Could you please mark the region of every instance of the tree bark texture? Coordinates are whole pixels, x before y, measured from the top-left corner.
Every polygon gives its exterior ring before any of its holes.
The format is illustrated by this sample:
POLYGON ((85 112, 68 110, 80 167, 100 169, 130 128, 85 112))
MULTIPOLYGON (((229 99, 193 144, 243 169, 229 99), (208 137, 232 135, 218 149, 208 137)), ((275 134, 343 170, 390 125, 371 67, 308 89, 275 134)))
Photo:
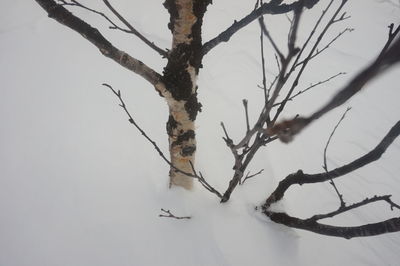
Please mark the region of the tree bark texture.
POLYGON ((195 133, 195 119, 202 106, 197 99, 197 88, 196 81, 203 56, 201 34, 201 28, 204 14, 211 0, 166 0, 164 4, 170 14, 170 22, 168 26, 172 33, 172 47, 167 54, 168 62, 161 76, 141 61, 120 50, 111 44, 98 30, 74 15, 60 4, 53 0, 35 0, 48 14, 53 19, 79 33, 98 48, 101 53, 144 78, 152 84, 161 96, 165 98, 169 108, 169 118, 167 124, 171 162, 173 166, 170 170, 170 185, 182 186, 187 189, 191 189, 193 185, 193 178, 183 173, 192 173, 195 159, 196 144, 195 133))
MULTIPOLYGON (((163 73, 162 80, 170 97, 165 97, 169 108, 169 118, 167 124, 167 131, 169 139, 170 158, 173 165, 180 170, 191 173, 195 160, 196 145, 195 130, 195 120, 198 113, 201 109, 201 105, 198 101, 197 96, 197 78, 202 59, 202 50, 201 29, 203 16, 207 6, 212 1, 202 0, 166 0, 164 4, 170 14, 170 22, 168 26, 172 33, 172 48, 169 53, 168 57, 168 61, 163 73)), ((193 185, 193 179, 171 167, 170 172, 170 185, 174 185, 183 187, 187 189, 191 189, 193 185)))

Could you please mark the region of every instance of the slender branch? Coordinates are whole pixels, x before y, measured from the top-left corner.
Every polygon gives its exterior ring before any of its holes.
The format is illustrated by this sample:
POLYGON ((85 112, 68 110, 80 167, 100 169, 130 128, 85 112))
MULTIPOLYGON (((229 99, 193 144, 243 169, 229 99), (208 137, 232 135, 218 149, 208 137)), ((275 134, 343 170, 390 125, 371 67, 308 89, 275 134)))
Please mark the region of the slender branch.
POLYGON ((199 181, 202 186, 219 197, 220 198, 223 196, 209 184, 208 184, 200 172, 199 176, 195 171, 191 161, 190 163, 192 167, 193 173, 189 173, 182 170, 173 165, 171 161, 167 159, 167 158, 159 147, 156 142, 151 139, 146 133, 135 121, 127 108, 125 103, 122 97, 120 90, 117 91, 113 89, 111 85, 104 83, 102 85, 110 89, 113 93, 120 101, 120 106, 124 111, 128 117, 128 120, 142 135, 154 148, 158 153, 161 158, 172 168, 178 172, 190 177, 195 178, 199 181))
MULTIPOLYGON (((382 51, 375 61, 368 66, 355 77, 343 88, 324 106, 310 116, 305 118, 301 117, 295 120, 285 121, 275 125, 273 129, 269 131, 269 134, 279 134, 279 130, 284 130, 287 135, 293 136, 297 134, 305 127, 328 112, 345 103, 362 89, 369 82, 391 67, 400 62, 400 38, 395 39, 395 36, 391 36, 386 43, 382 51)), ((393 35, 400 33, 397 29, 394 33, 391 29, 393 35)))
POLYGON ((375 196, 371 198, 367 198, 359 202, 352 204, 348 206, 342 206, 336 210, 325 214, 318 214, 311 217, 306 220, 311 220, 315 221, 328 218, 331 218, 357 208, 376 202, 380 201, 384 201, 387 202, 392 210, 395 208, 400 209, 398 205, 394 203, 391 199, 391 195, 386 195, 382 196, 375 196))
POLYGON ((272 204, 282 199, 285 193, 289 187, 295 184, 299 184, 299 185, 323 182, 342 176, 354 171, 379 159, 382 155, 393 142, 400 134, 400 121, 398 121, 390 130, 377 146, 369 152, 363 156, 347 164, 327 172, 315 174, 305 174, 300 170, 295 173, 289 175, 279 183, 278 187, 271 194, 266 201, 264 205, 267 208, 272 204))
POLYGON ((268 14, 274 15, 277 14, 284 14, 292 11, 302 6, 310 9, 320 1, 318 0, 299 0, 289 4, 281 4, 282 1, 270 1, 269 3, 265 3, 240 20, 235 22, 229 27, 224 31, 214 38, 207 42, 203 46, 203 55, 207 54, 208 52, 222 42, 228 42, 233 35, 238 31, 263 15, 268 14))
MULTIPOLYGON (((130 29, 128 30, 123 28, 119 26, 115 23, 105 14, 96 10, 90 8, 86 6, 75 0, 70 0, 70 3, 64 0, 56 0, 62 3, 61 5, 66 6, 76 6, 84 9, 101 16, 109 22, 112 26, 108 27, 111 29, 116 29, 122 31, 126 33, 133 34, 140 38, 143 41, 150 47, 164 57, 167 57, 167 51, 164 50, 158 47, 152 42, 151 42, 147 39, 135 29, 134 29, 132 25, 128 23, 130 25, 129 26, 125 24, 126 20, 123 23, 130 29)), ((122 16, 117 16, 121 21, 120 17, 123 18, 122 16)), ((115 9, 111 9, 114 10, 116 13, 115 9)), ((109 5, 108 1, 107 2, 109 5)))
POLYGON ((225 137, 223 137, 223 138, 226 143, 228 147, 232 147, 233 143, 233 141, 229 136, 225 126, 223 122, 220 123, 220 124, 222 128, 225 135, 225 137))
POLYGON ((173 214, 172 214, 170 210, 166 210, 162 208, 161 209, 162 214, 159 214, 159 217, 171 218, 179 220, 186 219, 190 219, 193 217, 189 216, 176 216, 173 214))
POLYGON ((249 119, 248 108, 248 101, 247 99, 243 99, 242 103, 243 103, 244 108, 245 112, 246 126, 247 133, 250 129, 249 119))
POLYGON ((282 62, 283 59, 284 60, 285 57, 284 56, 273 39, 266 27, 263 17, 260 17, 259 21, 260 27, 264 35, 267 36, 267 37, 270 42, 276 53, 282 62))
MULTIPOLYGON (((292 72, 297 64, 297 63, 300 59, 315 33, 317 29, 321 23, 323 19, 330 9, 331 8, 334 1, 335 0, 331 0, 328 4, 327 6, 322 12, 308 36, 296 58, 292 66, 291 70, 292 72)), ((320 37, 316 39, 318 40, 323 38, 322 37, 320 34, 320 37)), ((324 30, 320 33, 323 34, 324 30)), ((334 17, 336 15, 336 11, 335 13, 334 17)), ((339 8, 341 8, 340 5, 339 8)))
POLYGON ((192 162, 191 161, 189 162, 190 164, 194 175, 202 185, 202 186, 210 192, 216 195, 220 198, 222 198, 222 194, 213 187, 206 181, 201 172, 200 171, 198 175, 197 173, 192 162))
POLYGON ((387 27, 389 28, 388 39, 379 56, 377 57, 383 57, 385 53, 388 49, 395 38, 399 34, 400 30, 400 24, 398 25, 396 29, 394 29, 394 24, 392 23, 387 27))
MULTIPOLYGON (((315 87, 319 86, 328 82, 332 80, 341 75, 345 75, 347 73, 343 72, 340 72, 324 80, 312 84, 308 87, 299 91, 295 94, 290 96, 287 100, 287 101, 291 101, 295 98, 314 88, 315 87)), ((275 107, 280 105, 284 102, 278 102, 280 103, 276 103, 272 106, 275 107)))
MULTIPOLYGON (((264 35, 262 27, 260 30, 260 46, 262 69, 262 84, 263 84, 262 88, 264 92, 264 97, 265 105, 268 101, 269 97, 269 90, 267 90, 266 79, 266 69, 265 62, 264 43, 264 35)), ((260 23, 265 26, 264 23, 264 19, 262 15, 259 20, 261 21, 260 23)), ((250 130, 249 126, 248 128, 248 132, 250 130)), ((279 61, 278 63, 278 69, 279 67, 279 61)))
POLYGON ((350 107, 346 109, 346 110, 341 117, 335 126, 330 135, 326 143, 323 154, 323 169, 327 172, 328 172, 327 159, 327 150, 331 141, 331 140, 337 129, 341 123, 345 118, 347 113, 351 110, 351 107, 350 107))
POLYGON ((270 112, 273 106, 285 84, 289 77, 286 73, 290 62, 296 55, 299 51, 299 49, 294 47, 295 40, 297 35, 298 26, 303 7, 304 6, 300 5, 295 8, 295 14, 291 28, 290 36, 289 38, 291 43, 288 44, 289 50, 286 57, 280 58, 281 64, 281 68, 277 77, 277 81, 275 83, 275 87, 270 98, 264 106, 262 112, 261 112, 257 121, 251 130, 247 132, 243 139, 237 144, 235 146, 236 149, 239 149, 245 146, 255 134, 262 130, 264 124, 269 122, 270 112))
POLYGON ((246 176, 243 180, 239 181, 239 184, 242 185, 249 179, 259 175, 263 173, 262 172, 265 170, 263 169, 261 169, 261 170, 254 174, 251 174, 251 176, 249 171, 246 176))
MULTIPOLYGON (((299 81, 303 74, 306 68, 318 46, 327 32, 334 23, 339 14, 343 8, 347 1, 342 0, 342 3, 338 7, 317 38, 317 39, 306 58, 304 59, 300 69, 297 74, 291 86, 284 99, 278 108, 272 120, 273 126, 277 120, 284 109, 295 88, 298 86, 299 81)), ((287 74, 286 75, 286 80, 293 74, 301 55, 303 52, 319 24, 322 19, 330 8, 333 1, 331 1, 323 12, 319 19, 316 23, 307 40, 303 46, 287 74)), ((285 142, 290 141, 293 137, 285 132, 281 132, 277 135, 283 136, 285 137, 280 139, 285 142)), ((267 130, 271 130, 270 128, 267 130)))
POLYGON ((263 211, 272 221, 294 228, 301 229, 324 235, 330 236, 341 237, 346 239, 350 239, 356 237, 361 237, 374 236, 394 232, 400 232, 400 217, 394 218, 379 222, 375 223, 367 224, 359 226, 348 227, 342 226, 335 226, 319 223, 313 220, 306 220, 293 217, 285 213, 267 211, 263 211))
POLYGON ((400 206, 391 200, 391 195, 386 195, 382 196, 375 196, 371 198, 367 198, 361 201, 348 206, 340 206, 337 210, 324 214, 318 214, 306 219, 302 219, 295 217, 293 217, 285 213, 271 211, 263 205, 262 212, 269 217, 272 221, 291 227, 305 230, 324 235, 340 237, 348 239, 355 237, 362 237, 371 236, 400 231, 400 217, 398 217, 375 223, 352 227, 328 225, 316 222, 322 219, 331 218, 357 208, 359 208, 378 201, 386 201, 392 210, 395 208, 400 210, 400 206))
POLYGON ((69 0, 71 1, 70 3, 64 0, 56 0, 62 3, 61 5, 66 6, 74 6, 82 8, 91 12, 97 14, 101 16, 111 24, 110 28, 115 29, 116 29, 129 33, 131 33, 131 31, 125 29, 120 27, 110 19, 107 15, 103 13, 88 7, 75 0, 69 0))
POLYGON ((115 16, 127 27, 128 27, 131 32, 131 33, 135 35, 150 47, 161 55, 165 57, 169 56, 168 55, 166 51, 160 48, 150 41, 135 29, 119 12, 110 4, 108 0, 103 0, 104 3, 115 16))
POLYGON ((140 61, 134 58, 128 54, 118 49, 111 44, 98 30, 79 18, 75 16, 61 5, 52 0, 35 0, 48 14, 49 17, 81 34, 86 39, 97 47, 103 55, 112 59, 119 64, 141 76, 155 86, 160 83, 161 75, 140 61))
MULTIPOLYGON (((323 154, 323 170, 324 168, 325 172, 328 172, 327 159, 327 150, 331 141, 331 140, 337 129, 341 123, 345 118, 346 114, 352 109, 350 107, 346 109, 346 110, 335 126, 330 135, 325 146, 323 154)), ((343 196, 339 191, 333 179, 330 179, 329 183, 331 184, 335 191, 339 199, 341 208, 342 206, 343 208, 346 204, 344 201, 343 196)))
MULTIPOLYGON (((347 32, 351 32, 355 29, 351 28, 347 28, 337 34, 334 38, 330 41, 321 49, 317 49, 315 53, 308 58, 306 59, 309 60, 313 59, 319 55, 327 49, 335 42, 344 34, 347 32)), ((294 66, 297 67, 306 62, 305 61, 304 59, 303 61, 299 62, 294 66)))

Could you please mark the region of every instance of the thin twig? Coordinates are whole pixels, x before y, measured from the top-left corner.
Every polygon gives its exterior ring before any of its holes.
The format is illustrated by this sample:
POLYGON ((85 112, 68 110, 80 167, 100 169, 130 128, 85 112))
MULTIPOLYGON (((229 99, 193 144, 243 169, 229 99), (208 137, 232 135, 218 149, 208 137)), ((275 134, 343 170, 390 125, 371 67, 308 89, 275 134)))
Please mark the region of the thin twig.
POLYGON ((173 214, 172 214, 170 210, 166 210, 162 208, 161 207, 161 212, 165 214, 159 214, 159 217, 171 218, 179 220, 186 219, 190 219, 193 217, 189 216, 177 216, 173 214))
MULTIPOLYGON (((291 101, 295 98, 304 93, 312 89, 313 88, 328 82, 341 75, 345 75, 347 73, 343 72, 340 72, 322 81, 320 81, 316 83, 312 84, 308 87, 304 89, 299 91, 295 94, 291 96, 287 99, 287 101, 291 101)), ((280 102, 274 104, 274 107, 278 106, 282 104, 282 102, 280 102)))
MULTIPOLYGON (((327 159, 327 150, 331 141, 331 140, 337 129, 341 123, 345 118, 346 114, 352 109, 350 107, 346 109, 346 110, 343 114, 340 119, 335 126, 330 135, 325 146, 323 154, 323 170, 324 168, 325 172, 328 172, 327 159)), ((329 183, 331 184, 335 191, 338 197, 340 202, 340 206, 343 207, 346 205, 343 198, 343 194, 340 193, 333 179, 330 179, 329 183)))
POLYGON ((265 24, 264 21, 263 17, 260 17, 259 22, 261 29, 265 36, 267 36, 267 37, 270 42, 276 53, 279 56, 281 63, 284 58, 285 58, 275 42, 267 29, 265 24))
POLYGON ((357 208, 376 202, 381 201, 386 201, 390 206, 393 211, 393 208, 398 208, 399 210, 399 206, 390 200, 391 195, 385 195, 383 196, 375 196, 371 198, 367 198, 359 202, 352 204, 348 206, 340 206, 337 210, 324 214, 318 214, 311 217, 306 220, 308 220, 315 221, 328 218, 332 218, 338 215, 357 208))
POLYGON ((281 181, 273 193, 269 196, 264 205, 267 208, 272 204, 282 199, 285 193, 289 188, 291 186, 295 184, 303 185, 304 184, 310 184, 323 182, 340 177, 357 170, 379 159, 382 155, 400 134, 400 121, 398 121, 389 131, 376 147, 369 152, 353 161, 347 164, 326 172, 315 174, 305 174, 300 170, 295 173, 289 175, 281 181))
POLYGON ((351 109, 351 107, 348 107, 343 114, 339 120, 336 124, 329 137, 326 143, 323 154, 323 168, 326 172, 328 171, 327 160, 327 150, 331 141, 332 138, 342 121, 345 119, 346 115, 351 109))
POLYGON ((105 0, 103 1, 107 6, 129 29, 129 30, 123 28, 119 26, 114 22, 105 14, 103 13, 88 7, 75 0, 70 0, 70 2, 68 2, 64 0, 56 0, 62 3, 61 5, 66 6, 74 6, 79 7, 101 16, 109 22, 112 26, 108 27, 111 29, 116 29, 124 32, 127 33, 136 35, 139 38, 158 53, 164 57, 167 57, 167 51, 160 48, 156 46, 156 45, 141 34, 130 24, 114 9, 112 7, 109 3, 109 2, 105 0))
POLYGON ((108 0, 103 0, 104 3, 108 8, 124 25, 130 29, 131 33, 135 35, 146 44, 151 48, 157 52, 164 57, 168 57, 168 53, 164 50, 155 45, 154 43, 150 41, 133 27, 114 7, 110 4, 108 0))
POLYGON ((246 99, 244 99, 242 100, 245 112, 246 125, 247 133, 250 129, 249 119, 248 108, 248 100, 246 99))
POLYGON ((263 15, 268 14, 284 14, 290 12, 294 10, 300 6, 304 6, 309 9, 314 8, 312 7, 320 1, 318 0, 309 0, 305 1, 303 0, 299 0, 289 4, 282 4, 282 0, 274 0, 267 3, 262 4, 262 5, 243 18, 239 20, 235 20, 233 24, 224 31, 214 38, 207 42, 203 46, 203 55, 207 54, 211 50, 215 47, 222 42, 226 42, 238 31, 263 15))
POLYGON ((261 170, 254 174, 251 174, 250 176, 250 172, 248 172, 245 178, 239 182, 239 185, 243 185, 247 180, 256 176, 262 174, 262 173, 264 170, 265 169, 261 169, 261 170))
MULTIPOLYGON (((265 64, 264 45, 264 36, 262 26, 260 29, 260 44, 262 67, 262 84, 263 84, 262 88, 264 92, 264 97, 265 105, 268 101, 269 97, 269 90, 267 90, 266 81, 266 69, 265 64)), ((259 19, 263 22, 261 23, 264 24, 264 19, 262 15, 259 19)), ((279 67, 279 62, 278 65, 279 67)))
MULTIPOLYGON (((284 109, 289 99, 293 93, 298 84, 300 79, 305 71, 306 67, 312 58, 312 56, 325 35, 332 25, 344 6, 346 2, 344 0, 341 5, 338 7, 317 38, 317 39, 313 46, 301 65, 301 67, 296 76, 286 96, 277 110, 272 120, 272 124, 276 124, 275 123, 284 109)), ((286 80, 293 74, 301 55, 304 51, 316 29, 319 25, 322 19, 330 8, 333 1, 331 1, 318 20, 315 25, 309 36, 309 37, 300 50, 292 66, 286 75, 286 80)))
POLYGON ((146 133, 135 121, 127 108, 125 103, 122 97, 120 90, 117 91, 113 89, 111 85, 105 83, 101 85, 108 87, 115 95, 116 95, 120 102, 119 106, 122 108, 127 115, 129 119, 128 121, 144 136, 147 141, 151 143, 154 148, 158 153, 163 160, 172 168, 178 172, 190 177, 195 178, 200 182, 200 184, 208 190, 216 195, 220 198, 222 197, 220 193, 207 183, 202 175, 198 175, 194 169, 194 167, 190 161, 193 171, 193 173, 189 173, 182 170, 173 165, 171 161, 166 158, 166 157, 159 147, 146 133))
MULTIPOLYGON (((376 59, 356 76, 346 85, 325 105, 308 117, 302 117, 294 121, 283 121, 282 123, 275 125, 276 129, 282 128, 283 123, 285 125, 285 129, 292 137, 300 132, 304 128, 310 124, 310 123, 326 114, 328 112, 340 106, 346 102, 356 94, 362 90, 366 84, 394 65, 400 62, 400 38, 393 37, 388 39, 383 50, 376 59)), ((272 129, 269 133, 276 133, 276 130, 272 129)))
MULTIPOLYGON (((339 33, 321 49, 316 49, 315 53, 306 60, 310 60, 313 59, 319 55, 327 49, 335 42, 344 34, 347 32, 351 32, 355 29, 351 28, 347 28, 345 29, 339 33)), ((299 62, 294 66, 297 67, 304 63, 306 61, 304 60, 300 62, 299 62)))

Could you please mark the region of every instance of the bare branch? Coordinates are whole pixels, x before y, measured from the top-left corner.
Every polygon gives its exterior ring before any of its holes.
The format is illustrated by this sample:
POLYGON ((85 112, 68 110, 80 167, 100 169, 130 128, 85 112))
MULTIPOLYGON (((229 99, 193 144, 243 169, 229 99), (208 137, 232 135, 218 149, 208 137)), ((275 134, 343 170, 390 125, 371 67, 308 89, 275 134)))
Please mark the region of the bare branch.
MULTIPOLYGON (((369 82, 391 67, 400 62, 400 38, 395 39, 395 36, 390 35, 390 36, 379 56, 368 66, 355 77, 343 88, 325 105, 309 117, 305 118, 301 117, 295 120, 285 121, 275 125, 273 129, 269 131, 269 134, 279 134, 278 130, 284 130, 287 135, 291 135, 292 137, 300 132, 305 127, 328 112, 341 105, 344 103, 356 94, 369 82)), ((392 35, 398 34, 399 30, 396 30, 392 35)))
POLYGON ((224 132, 225 136, 224 138, 223 136, 223 138, 226 143, 228 147, 232 147, 233 143, 233 141, 229 136, 227 132, 227 130, 223 122, 220 123, 220 124, 224 132))
MULTIPOLYGON (((336 10, 319 35, 316 41, 308 54, 301 65, 301 67, 296 76, 286 96, 278 108, 272 120, 273 126, 284 109, 288 100, 291 96, 298 84, 306 68, 318 46, 327 32, 334 23, 335 20, 341 11, 347 1, 343 1, 336 10)), ((333 0, 328 4, 326 9, 322 13, 322 14, 316 23, 308 38, 301 49, 296 58, 290 69, 286 75, 286 80, 293 74, 301 55, 304 51, 320 23, 322 19, 330 8, 333 2, 333 0)), ((291 140, 293 137, 289 134, 287 134, 291 132, 281 132, 277 135, 284 136, 287 140, 291 140)), ((280 139, 285 142, 284 138, 280 139)), ((272 129, 268 128, 269 132, 272 129)))
POLYGON ((247 180, 259 175, 263 173, 262 172, 265 170, 263 169, 261 169, 261 170, 254 174, 251 174, 250 176, 250 172, 248 172, 245 178, 238 183, 241 185, 243 185, 247 180))
POLYGON ((49 17, 81 34, 86 39, 97 47, 103 55, 112 59, 119 64, 141 76, 155 86, 160 83, 161 75, 140 61, 134 58, 128 54, 118 49, 111 44, 98 30, 79 18, 75 16, 61 5, 52 0, 35 0, 48 14, 49 17))
POLYGON ((130 31, 122 28, 120 27, 115 23, 105 14, 96 10, 90 8, 84 5, 77 1, 73 0, 69 3, 69 2, 62 0, 57 0, 63 4, 60 5, 67 6, 74 6, 82 8, 91 12, 97 14, 101 16, 109 22, 112 26, 110 26, 110 28, 119 30, 130 33, 130 31))
MULTIPOLYGON (((260 33, 260 46, 262 70, 262 84, 263 84, 262 88, 264 92, 264 97, 265 105, 268 101, 269 97, 269 90, 267 90, 266 79, 266 69, 265 64, 264 45, 264 35, 262 27, 261 26, 260 33)), ((264 24, 264 19, 262 15, 259 20, 261 21, 260 23, 264 24)), ((250 130, 249 125, 247 131, 249 131, 250 130)), ((279 61, 278 63, 278 69, 279 67, 279 61)))
POLYGON ((245 112, 246 124, 247 133, 250 129, 249 119, 248 108, 248 101, 247 99, 243 99, 242 101, 244 108, 245 112))
POLYGON ((135 35, 150 47, 161 55, 165 57, 169 56, 168 55, 166 51, 160 48, 150 41, 140 33, 114 8, 113 7, 109 2, 108 0, 103 0, 104 3, 117 18, 127 27, 128 27, 131 32, 131 33, 135 35))
POLYGON ((120 102, 119 106, 124 110, 129 119, 128 121, 138 130, 147 141, 151 143, 154 148, 158 153, 163 160, 172 168, 178 172, 190 177, 194 178, 198 180, 202 186, 220 198, 223 196, 209 184, 205 180, 201 173, 197 174, 192 163, 190 162, 193 172, 194 173, 189 173, 182 170, 173 165, 167 158, 159 147, 156 142, 151 139, 146 133, 135 121, 127 108, 125 103, 119 90, 117 91, 113 89, 111 85, 104 83, 102 85, 110 89, 113 93, 118 98, 120 102))
POLYGON ((267 36, 267 37, 270 42, 276 53, 280 59, 280 61, 282 61, 284 60, 284 56, 278 47, 267 29, 265 24, 264 21, 263 17, 260 17, 259 22, 261 29, 265 36, 267 36))
MULTIPOLYGON (((306 59, 309 60, 313 59, 319 55, 327 49, 336 41, 344 34, 347 32, 351 32, 355 29, 351 28, 347 28, 345 29, 339 33, 321 49, 317 49, 316 52, 306 59)), ((297 67, 305 62, 305 60, 304 60, 300 62, 299 62, 294 66, 297 67)))
POLYGON ((210 192, 216 195, 220 198, 222 198, 222 194, 219 192, 206 181, 201 172, 200 171, 198 175, 197 173, 192 162, 191 161, 189 162, 190 164, 195 178, 197 178, 199 182, 200 182, 202 186, 210 192))
POLYGON ((351 110, 351 107, 350 107, 346 109, 346 110, 335 126, 330 135, 325 146, 323 154, 323 168, 326 172, 328 171, 327 162, 327 150, 331 141, 332 138, 340 124, 345 118, 346 114, 351 110))
POLYGON ((400 210, 400 206, 394 203, 391 199, 391 195, 386 195, 382 196, 375 196, 371 198, 367 198, 361 201, 348 206, 341 205, 337 210, 324 214, 318 214, 306 219, 302 219, 295 217, 293 217, 285 213, 271 211, 263 205, 262 208, 262 212, 269 217, 272 221, 291 227, 305 230, 324 235, 340 237, 348 239, 355 237, 362 237, 371 236, 400 231, 400 217, 387 220, 371 224, 367 224, 359 226, 350 227, 340 226, 335 226, 323 224, 316 222, 322 219, 331 218, 354 209, 362 207, 375 202, 382 201, 387 202, 392 210, 396 208, 400 210))
POLYGON ((281 4, 282 1, 275 1, 275 0, 263 4, 258 8, 254 10, 249 14, 237 22, 236 19, 233 24, 224 31, 214 38, 207 42, 203 46, 203 55, 207 54, 209 51, 222 42, 228 42, 233 35, 238 31, 263 15, 268 14, 274 15, 277 14, 284 14, 292 11, 298 8, 303 6, 309 9, 319 2, 319 0, 299 0, 290 4, 281 4))
POLYGON ((295 184, 299 184, 299 185, 323 182, 342 176, 354 171, 379 159, 386 150, 400 134, 400 121, 398 121, 390 130, 377 146, 369 152, 363 156, 355 160, 348 164, 342 166, 330 171, 322 173, 314 174, 305 174, 300 170, 295 173, 289 175, 284 179, 280 182, 278 186, 273 193, 269 196, 264 205, 267 208, 272 204, 282 199, 285 193, 289 187, 295 184))
POLYGON ((161 207, 161 212, 164 214, 159 214, 159 217, 171 218, 179 220, 186 219, 190 219, 193 217, 189 216, 176 216, 173 214, 172 214, 170 210, 166 210, 162 208, 161 207))
POLYGON ((383 57, 385 53, 388 49, 395 38, 399 34, 400 30, 400 24, 398 25, 396 29, 394 29, 394 24, 392 23, 387 27, 389 28, 388 39, 379 56, 378 57, 378 58, 383 57))
POLYGON ((350 239, 356 237, 361 237, 374 236, 387 233, 396 232, 400 232, 400 217, 396 218, 393 218, 380 222, 351 227, 339 226, 335 226, 323 224, 317 222, 313 220, 305 219, 300 219, 289 215, 285 213, 267 211, 263 211, 272 221, 294 228, 301 229, 324 235, 330 236, 341 237, 346 239, 350 239))
MULTIPOLYGON (((76 6, 84 9, 101 16, 109 22, 112 26, 108 27, 111 29, 116 29, 122 31, 126 33, 133 34, 140 38, 143 41, 150 47, 156 51, 158 53, 164 57, 167 57, 167 51, 164 50, 158 47, 152 42, 151 42, 147 39, 135 29, 134 29, 132 25, 128 23, 130 25, 129 26, 125 24, 126 20, 122 22, 130 29, 128 30, 123 28, 119 26, 115 23, 105 14, 96 10, 90 8, 86 6, 75 0, 70 0, 70 2, 68 2, 64 0, 56 0, 62 3, 61 5, 66 6, 76 6)), ((114 12, 116 10, 110 8, 111 6, 108 2, 109 1, 103 1, 107 4, 108 3, 110 11, 111 10, 116 15, 114 12)), ((120 16, 117 16, 121 21, 120 17, 123 18, 122 16, 118 14, 120 16)))
MULTIPOLYGON (((351 109, 352 108, 347 108, 346 110, 335 126, 330 135, 325 146, 323 154, 323 170, 324 168, 325 172, 328 172, 327 159, 327 150, 331 141, 332 138, 340 124, 344 119, 346 115, 351 109)), ((340 201, 340 206, 343 207, 346 205, 344 201, 343 196, 339 191, 333 179, 330 179, 329 183, 331 184, 335 191, 340 201)))
POLYGON ((393 202, 390 198, 391 198, 391 195, 387 195, 383 196, 375 196, 371 198, 367 198, 357 203, 352 204, 348 206, 342 206, 340 207, 335 211, 330 212, 325 214, 321 214, 315 215, 307 219, 309 220, 313 220, 315 221, 323 219, 330 218, 334 217, 338 215, 349 211, 369 204, 374 202, 383 201, 387 202, 390 206, 391 210, 395 209, 393 208, 398 208, 399 206, 393 202))
MULTIPOLYGON (((304 89, 299 91, 295 94, 291 96, 287 99, 287 101, 291 101, 295 98, 302 94, 303 94, 308 91, 312 89, 313 88, 326 83, 341 75, 347 74, 344 72, 340 72, 324 80, 320 81, 316 83, 311 84, 310 86, 304 89)), ((275 107, 280 105, 284 102, 278 102, 280 103, 276 103, 272 106, 275 107)))

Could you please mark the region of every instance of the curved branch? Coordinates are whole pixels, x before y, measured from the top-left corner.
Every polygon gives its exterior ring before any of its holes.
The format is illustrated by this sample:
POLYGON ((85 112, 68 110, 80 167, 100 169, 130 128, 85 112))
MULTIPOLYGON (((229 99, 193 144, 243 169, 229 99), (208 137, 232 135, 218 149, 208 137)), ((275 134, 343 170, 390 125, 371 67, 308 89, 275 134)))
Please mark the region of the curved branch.
POLYGON ((285 139, 280 139, 285 142, 286 138, 290 140, 298 133, 312 122, 326 114, 328 112, 343 104, 363 89, 366 84, 396 64, 400 62, 400 37, 398 37, 400 30, 400 24, 397 29, 393 31, 393 25, 391 23, 389 37, 384 47, 379 55, 376 59, 356 76, 327 103, 309 117, 302 117, 276 124, 273 128, 269 130, 268 134, 272 135, 285 136, 285 139))
POLYGON ((108 0, 103 0, 104 3, 110 10, 125 26, 129 28, 130 32, 131 33, 135 35, 141 40, 154 50, 164 57, 167 57, 168 53, 164 50, 155 45, 154 43, 150 41, 133 27, 119 12, 115 10, 108 0))
POLYGON ((236 19, 233 24, 224 31, 214 38, 207 42, 203 46, 203 55, 207 54, 208 52, 222 42, 228 42, 233 35, 238 31, 263 15, 268 14, 282 14, 290 12, 295 10, 302 6, 310 9, 320 1, 318 0, 299 0, 290 4, 279 4, 283 1, 270 1, 272 2, 262 4, 260 7, 254 10, 249 14, 237 22, 236 19))
POLYGON ((344 238, 349 239, 356 237, 361 237, 374 236, 387 233, 400 231, 400 217, 393 218, 380 222, 351 227, 339 226, 335 226, 319 223, 314 220, 308 219, 302 219, 295 217, 293 217, 285 213, 265 211, 264 213, 273 221, 290 227, 301 229, 324 235, 331 236, 340 237, 344 238))
POLYGON ((125 52, 122 51, 113 46, 98 30, 79 18, 75 16, 69 11, 61 5, 52 0, 35 0, 48 14, 49 17, 81 34, 86 39, 98 48, 103 55, 112 59, 119 64, 141 76, 155 86, 160 83, 161 75, 149 67, 139 60, 134 58, 125 52))
POLYGON ((400 121, 398 121, 391 129, 378 145, 372 150, 363 156, 355 160, 350 163, 327 172, 315 174, 305 174, 300 170, 297 172, 289 175, 279 183, 278 187, 275 190, 268 198, 263 206, 267 208, 272 204, 282 199, 285 193, 289 187, 295 184, 299 184, 299 185, 323 182, 345 175, 379 159, 382 155, 393 142, 400 134, 400 121))

